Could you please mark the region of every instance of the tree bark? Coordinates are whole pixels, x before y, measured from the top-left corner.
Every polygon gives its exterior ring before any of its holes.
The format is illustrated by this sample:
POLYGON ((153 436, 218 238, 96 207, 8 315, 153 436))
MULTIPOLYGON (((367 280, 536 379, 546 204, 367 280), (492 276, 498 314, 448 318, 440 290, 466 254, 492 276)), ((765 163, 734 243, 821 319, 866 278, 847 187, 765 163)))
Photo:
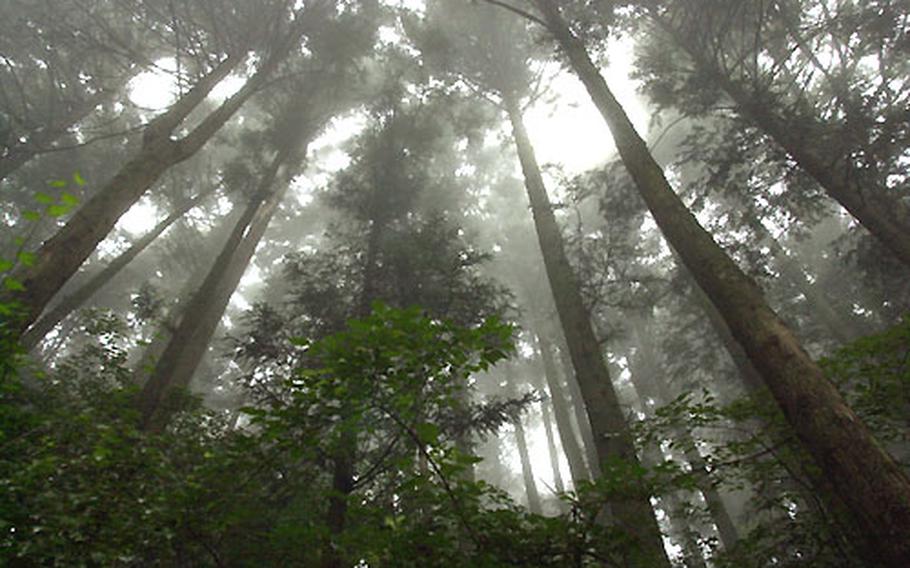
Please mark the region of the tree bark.
MULTIPOLYGON (((506 107, 510 119, 548 278, 591 426, 598 458, 602 463, 618 459, 636 465, 638 460, 625 419, 606 367, 571 267, 566 256, 560 231, 555 219, 528 135, 525 130, 517 102, 506 100, 506 107)), ((628 533, 634 543, 629 552, 629 565, 652 568, 660 566, 670 566, 651 504, 646 496, 637 495, 609 503, 617 525, 628 533)))
POLYGON ((721 314, 759 372, 799 438, 821 469, 829 475, 838 492, 847 504, 860 533, 866 537, 865 550, 868 556, 895 568, 910 565, 910 481, 907 475, 885 451, 804 350, 793 333, 768 306, 756 284, 737 267, 686 207, 670 186, 663 173, 587 53, 582 43, 569 29, 552 0, 535 0, 551 32, 564 52, 611 130, 622 160, 662 232, 721 314))
POLYGON ((201 202, 204 198, 213 193, 214 189, 202 193, 187 201, 176 209, 153 229, 116 258, 72 293, 67 295, 30 327, 20 340, 21 345, 29 350, 33 349, 55 326, 80 307, 96 293, 104 287, 124 268, 151 244, 175 222, 201 202))

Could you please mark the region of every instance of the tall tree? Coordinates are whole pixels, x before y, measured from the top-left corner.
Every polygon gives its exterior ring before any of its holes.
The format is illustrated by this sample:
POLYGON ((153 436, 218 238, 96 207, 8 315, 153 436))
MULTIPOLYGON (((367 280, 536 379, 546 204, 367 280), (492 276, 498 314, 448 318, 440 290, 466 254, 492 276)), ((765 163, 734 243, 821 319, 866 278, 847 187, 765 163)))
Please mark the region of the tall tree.
POLYGON ((701 287, 719 309, 737 340, 746 351, 800 439, 821 468, 829 474, 834 485, 849 507, 853 519, 866 539, 866 553, 890 566, 902 566, 910 562, 910 544, 900 536, 910 531, 910 478, 880 446, 858 416, 850 409, 836 389, 803 349, 793 333, 768 306, 757 286, 724 252, 678 197, 591 59, 582 40, 574 34, 563 18, 558 6, 549 0, 534 0, 533 5, 541 15, 525 14, 544 26, 557 42, 611 130, 621 158, 666 239, 678 253, 701 287))
POLYGON ((22 283, 23 291, 3 296, 20 303, 23 313, 16 326, 21 332, 37 318, 54 295, 73 274, 111 229, 119 218, 147 191, 168 168, 191 157, 203 147, 252 95, 258 91, 286 58, 299 50, 301 38, 324 24, 326 5, 317 3, 298 10, 295 19, 288 24, 278 24, 285 16, 283 9, 270 15, 284 31, 277 33, 255 72, 240 90, 207 116, 187 134, 178 140, 172 138, 173 132, 204 99, 212 89, 245 59, 245 48, 232 51, 165 112, 154 119, 144 128, 142 148, 116 175, 83 204, 61 229, 43 244, 36 253, 35 262, 19 271, 16 278, 22 283))
POLYGON ((214 192, 214 188, 208 191, 201 192, 191 199, 187 199, 152 229, 114 259, 104 268, 72 292, 65 294, 63 298, 31 326, 21 338, 21 344, 28 349, 34 348, 51 330, 72 313, 77 310, 98 291, 105 286, 133 260, 147 248, 173 224, 214 192))
MULTIPOLYGON (((173 389, 187 387, 207 348, 228 303, 250 262, 256 249, 286 193, 297 167, 305 158, 307 146, 323 129, 333 115, 354 103, 360 91, 353 86, 351 53, 329 54, 334 64, 333 71, 321 71, 323 63, 318 60, 298 65, 298 79, 286 86, 287 91, 280 95, 267 136, 272 155, 261 167, 252 166, 239 180, 256 180, 249 202, 205 279, 182 310, 180 321, 143 388, 140 405, 144 428, 162 428, 168 416, 156 416, 168 392, 173 389)), ((360 50, 369 48, 374 21, 357 22, 354 28, 361 32, 360 50)))
MULTIPOLYGON (((638 459, 625 418, 596 337, 573 270, 566 255, 561 230, 556 220, 533 148, 523 122, 521 100, 530 92, 531 78, 527 64, 528 52, 522 53, 519 43, 524 30, 513 24, 508 34, 502 33, 502 28, 508 25, 493 8, 481 7, 473 15, 463 14, 464 21, 472 23, 471 34, 459 29, 449 36, 448 45, 436 46, 447 50, 442 54, 443 64, 498 103, 509 119, 549 283, 583 399, 586 413, 593 432, 597 457, 601 464, 609 464, 615 460, 638 465, 638 459)), ((628 534, 633 542, 627 561, 634 566, 670 566, 655 515, 647 496, 638 494, 609 503, 615 524, 628 534)))

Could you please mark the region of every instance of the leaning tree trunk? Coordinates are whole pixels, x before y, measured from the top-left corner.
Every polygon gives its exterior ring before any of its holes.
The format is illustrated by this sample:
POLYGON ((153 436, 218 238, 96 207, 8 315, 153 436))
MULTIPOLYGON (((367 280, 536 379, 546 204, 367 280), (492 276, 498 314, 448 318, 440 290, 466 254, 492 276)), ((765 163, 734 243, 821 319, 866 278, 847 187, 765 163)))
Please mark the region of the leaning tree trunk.
POLYGON ((58 324, 81 306, 106 285, 177 220, 199 204, 202 200, 213 192, 214 188, 186 201, 148 233, 135 242, 131 247, 119 255, 103 269, 71 293, 64 296, 61 301, 32 325, 22 337, 20 343, 27 349, 31 350, 58 324))
POLYGON ((184 95, 164 114, 149 123, 144 132, 142 148, 111 180, 88 200, 59 231, 38 249, 34 264, 17 273, 16 278, 24 285, 24 290, 11 295, 9 299, 19 302, 24 313, 15 324, 14 332, 21 334, 38 317, 52 298, 109 233, 119 219, 158 179, 170 167, 188 159, 201 149, 253 94, 257 92, 299 41, 307 27, 300 22, 288 35, 279 39, 275 48, 241 89, 210 114, 194 129, 180 140, 171 139, 171 133, 194 108, 203 101, 213 87, 245 58, 237 54, 232 54, 184 95))
POLYGON ((140 395, 140 407, 143 429, 160 431, 167 424, 168 412, 162 407, 169 392, 177 388, 186 388, 205 353, 230 299, 245 271, 270 221, 287 190, 288 184, 272 189, 281 167, 293 150, 289 144, 275 156, 259 184, 256 195, 250 202, 202 284, 183 309, 180 320, 140 395))
POLYGON ((821 469, 829 475, 837 491, 846 503, 861 534, 865 536, 865 550, 869 557, 896 568, 910 565, 910 478, 881 446, 802 347, 793 333, 768 306, 759 288, 725 253, 687 208, 670 186, 648 149, 588 55, 583 44, 569 29, 552 0, 534 0, 544 16, 548 30, 553 34, 611 130, 622 160, 662 232, 721 314, 759 372, 799 438, 821 469))
MULTIPOLYGON (((576 375, 583 396, 587 414, 593 433, 598 459, 603 463, 618 459, 631 464, 639 463, 624 416, 605 364, 577 283, 565 252, 561 234, 553 213, 528 135, 525 130, 517 101, 507 101, 506 107, 510 119, 547 274, 576 375)), ((629 552, 630 565, 650 568, 670 565, 652 507, 647 497, 638 495, 610 502, 611 511, 618 527, 628 533, 634 544, 629 552)))

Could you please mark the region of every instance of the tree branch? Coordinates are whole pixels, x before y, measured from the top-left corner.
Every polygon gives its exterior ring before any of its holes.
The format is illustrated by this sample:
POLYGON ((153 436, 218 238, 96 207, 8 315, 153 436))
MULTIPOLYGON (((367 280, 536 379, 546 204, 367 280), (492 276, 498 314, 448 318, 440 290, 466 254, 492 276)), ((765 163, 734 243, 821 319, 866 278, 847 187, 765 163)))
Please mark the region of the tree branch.
POLYGON ((520 16, 523 18, 538 24, 546 28, 547 26, 546 22, 541 18, 529 12, 509 4, 501 0, 482 0, 491 5, 497 6, 520 16))

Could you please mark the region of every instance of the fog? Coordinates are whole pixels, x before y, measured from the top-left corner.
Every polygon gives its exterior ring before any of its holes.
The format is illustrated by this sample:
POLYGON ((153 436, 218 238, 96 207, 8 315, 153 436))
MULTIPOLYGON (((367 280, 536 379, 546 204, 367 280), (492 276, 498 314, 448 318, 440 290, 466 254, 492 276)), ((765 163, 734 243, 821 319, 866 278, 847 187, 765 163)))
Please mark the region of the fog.
POLYGON ((538 0, 329 1, 13 0, 0 6, 0 296, 0 484, 0 559, 11 565, 198 566, 836 566, 910 565, 909 395, 910 215, 906 45, 910 13, 902 3, 816 0, 594 2, 538 0))

